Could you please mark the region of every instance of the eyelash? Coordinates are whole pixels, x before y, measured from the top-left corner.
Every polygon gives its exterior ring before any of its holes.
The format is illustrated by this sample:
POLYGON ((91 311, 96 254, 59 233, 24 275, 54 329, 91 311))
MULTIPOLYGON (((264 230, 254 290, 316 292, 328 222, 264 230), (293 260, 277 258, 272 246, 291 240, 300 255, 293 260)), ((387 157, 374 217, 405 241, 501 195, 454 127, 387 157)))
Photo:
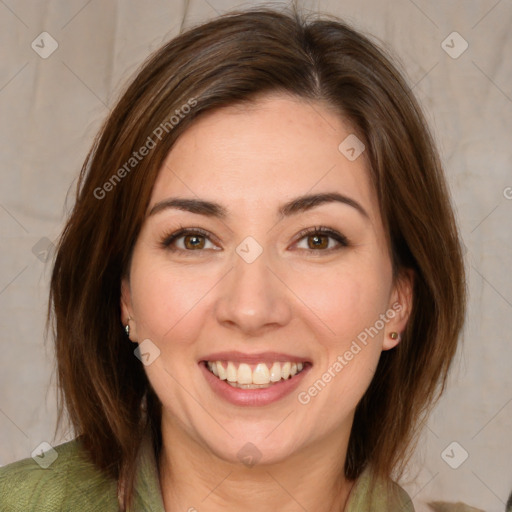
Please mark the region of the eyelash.
MULTIPOLYGON (((307 228, 300 231, 297 236, 297 243, 307 236, 318 234, 327 236, 333 239, 338 243, 338 247, 332 247, 328 249, 322 249, 318 250, 312 249, 304 249, 312 253, 330 253, 333 251, 339 250, 350 245, 349 240, 342 234, 325 226, 316 226, 311 228, 307 228)), ((196 235, 201 236, 211 241, 209 233, 201 228, 186 228, 181 225, 178 230, 168 234, 164 235, 161 241, 160 246, 165 249, 174 252, 179 251, 188 255, 192 253, 200 252, 205 249, 194 250, 190 250, 172 247, 173 242, 184 236, 191 235, 196 235)))

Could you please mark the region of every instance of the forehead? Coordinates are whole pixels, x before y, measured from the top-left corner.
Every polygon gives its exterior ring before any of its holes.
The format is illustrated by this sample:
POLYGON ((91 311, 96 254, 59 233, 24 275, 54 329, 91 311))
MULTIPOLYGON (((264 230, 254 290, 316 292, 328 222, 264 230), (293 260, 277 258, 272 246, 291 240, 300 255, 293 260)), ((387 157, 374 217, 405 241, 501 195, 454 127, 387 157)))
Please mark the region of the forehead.
POLYGON ((265 204, 269 206, 280 204, 288 198, 311 193, 338 191, 366 204, 370 214, 375 202, 364 153, 354 161, 349 160, 339 148, 340 144, 353 133, 348 123, 323 104, 274 93, 249 104, 234 105, 208 112, 197 120, 178 138, 162 166, 154 186, 150 205, 172 196, 195 197, 214 200, 226 205, 229 210, 265 204))

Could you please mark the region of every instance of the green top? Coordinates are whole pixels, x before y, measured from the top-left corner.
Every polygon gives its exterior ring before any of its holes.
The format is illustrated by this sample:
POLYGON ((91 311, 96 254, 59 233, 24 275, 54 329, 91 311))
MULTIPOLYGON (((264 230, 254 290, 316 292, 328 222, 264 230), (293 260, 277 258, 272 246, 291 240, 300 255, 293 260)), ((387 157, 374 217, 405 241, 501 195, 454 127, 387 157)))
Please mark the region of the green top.
MULTIPOLYGON (((118 512, 116 480, 109 479, 87 460, 79 438, 54 447, 58 455, 55 461, 44 469, 30 457, 0 468, 0 512, 66 512, 70 511, 91 512, 118 512)), ((133 509, 129 512, 165 512, 159 483, 158 470, 150 438, 146 436, 139 452, 133 509)), ((371 503, 368 496, 369 480, 369 473, 366 469, 353 486, 345 512, 414 512, 414 508, 408 494, 397 484, 393 484, 399 495, 398 502, 391 503, 390 497, 386 493, 383 483, 377 485, 371 503)))

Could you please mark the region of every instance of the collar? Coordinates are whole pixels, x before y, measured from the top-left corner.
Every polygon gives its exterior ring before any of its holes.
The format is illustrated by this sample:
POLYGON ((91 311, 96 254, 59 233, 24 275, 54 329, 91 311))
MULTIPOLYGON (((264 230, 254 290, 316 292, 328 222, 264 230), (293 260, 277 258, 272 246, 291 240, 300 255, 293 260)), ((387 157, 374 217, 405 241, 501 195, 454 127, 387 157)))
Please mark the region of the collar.
POLYGON ((155 457, 150 429, 148 428, 145 433, 138 453, 136 477, 135 483, 133 507, 129 512, 165 512, 160 485, 159 476, 158 465, 155 457))

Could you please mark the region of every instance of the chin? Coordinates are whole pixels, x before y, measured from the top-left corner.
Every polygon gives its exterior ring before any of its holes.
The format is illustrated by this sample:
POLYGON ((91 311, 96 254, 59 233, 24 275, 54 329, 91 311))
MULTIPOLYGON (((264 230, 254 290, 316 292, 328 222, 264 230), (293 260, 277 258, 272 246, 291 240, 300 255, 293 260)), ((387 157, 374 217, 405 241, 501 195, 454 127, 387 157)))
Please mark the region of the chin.
POLYGON ((248 436, 247 432, 243 435, 235 434, 233 438, 225 436, 222 440, 204 440, 216 457, 230 464, 242 464, 248 467, 252 467, 256 465, 269 465, 281 463, 293 455, 294 453, 293 441, 286 435, 280 436, 272 434, 268 436, 269 430, 258 434, 253 430, 248 436))

